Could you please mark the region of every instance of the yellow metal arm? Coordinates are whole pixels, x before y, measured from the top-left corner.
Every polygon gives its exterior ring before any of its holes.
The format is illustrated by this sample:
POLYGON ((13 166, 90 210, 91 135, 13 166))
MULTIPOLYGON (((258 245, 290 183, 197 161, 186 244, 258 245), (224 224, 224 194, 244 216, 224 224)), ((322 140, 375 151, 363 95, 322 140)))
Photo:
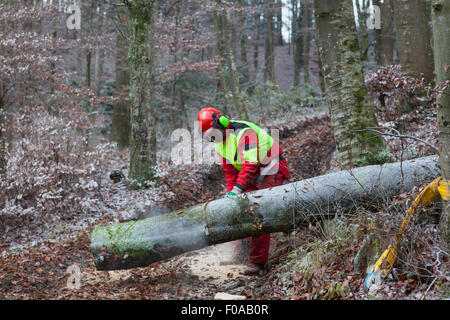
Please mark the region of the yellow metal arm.
POLYGON ((408 210, 404 219, 394 239, 394 246, 389 245, 374 265, 371 266, 363 284, 364 289, 369 290, 372 285, 381 283, 390 271, 395 261, 397 254, 397 242, 401 234, 412 219, 412 215, 415 213, 417 208, 425 206, 441 198, 447 201, 450 200, 450 195, 449 182, 444 180, 439 177, 426 186, 416 198, 412 206, 408 210))

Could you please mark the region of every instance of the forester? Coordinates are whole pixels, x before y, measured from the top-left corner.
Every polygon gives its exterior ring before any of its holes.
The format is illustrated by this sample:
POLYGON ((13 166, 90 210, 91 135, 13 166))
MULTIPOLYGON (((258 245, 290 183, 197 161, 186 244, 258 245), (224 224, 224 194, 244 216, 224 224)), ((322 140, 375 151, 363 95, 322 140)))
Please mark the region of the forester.
MULTIPOLYGON (((222 158, 222 166, 225 176, 228 197, 245 192, 274 187, 286 183, 290 176, 286 159, 276 141, 265 131, 256 125, 247 121, 231 120, 226 117, 217 109, 207 106, 198 113, 198 122, 203 138, 215 143, 215 149, 222 158)), ((250 237, 250 251, 248 259, 249 265, 244 273, 248 275, 261 274, 267 264, 270 241, 270 233, 257 236, 250 237)))

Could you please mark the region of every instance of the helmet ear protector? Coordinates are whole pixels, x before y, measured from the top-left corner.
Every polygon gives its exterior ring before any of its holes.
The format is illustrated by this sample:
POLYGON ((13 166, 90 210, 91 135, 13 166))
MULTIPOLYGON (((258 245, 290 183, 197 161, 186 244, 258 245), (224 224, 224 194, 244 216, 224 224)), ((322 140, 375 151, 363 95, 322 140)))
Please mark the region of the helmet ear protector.
POLYGON ((212 122, 214 128, 220 129, 224 130, 224 129, 228 128, 230 122, 229 121, 225 116, 216 114, 217 113, 213 113, 212 116, 213 119, 212 122))

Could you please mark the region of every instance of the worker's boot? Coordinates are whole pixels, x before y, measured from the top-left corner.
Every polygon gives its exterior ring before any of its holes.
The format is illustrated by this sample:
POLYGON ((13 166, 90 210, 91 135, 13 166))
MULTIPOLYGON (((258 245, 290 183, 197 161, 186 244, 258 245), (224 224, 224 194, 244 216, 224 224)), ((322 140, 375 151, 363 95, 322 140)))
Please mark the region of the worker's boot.
POLYGON ((244 274, 247 275, 253 276, 256 275, 263 275, 265 271, 265 266, 264 264, 254 263, 249 263, 249 264, 245 270, 244 269, 244 274))

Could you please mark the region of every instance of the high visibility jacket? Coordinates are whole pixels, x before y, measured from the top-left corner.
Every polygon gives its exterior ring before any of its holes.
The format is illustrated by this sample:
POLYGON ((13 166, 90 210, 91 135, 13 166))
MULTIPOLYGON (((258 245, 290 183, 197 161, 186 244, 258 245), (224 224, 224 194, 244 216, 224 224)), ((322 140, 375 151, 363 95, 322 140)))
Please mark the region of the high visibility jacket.
POLYGON ((215 144, 216 151, 239 171, 241 171, 242 167, 244 161, 255 163, 259 163, 264 160, 273 143, 273 138, 263 130, 254 124, 246 121, 231 121, 230 128, 227 129, 225 141, 221 142, 215 144), (249 143, 244 145, 243 154, 243 160, 238 154, 238 149, 239 141, 246 137, 249 143), (257 141, 251 141, 252 130, 257 134, 257 141))
POLYGON ((275 140, 269 134, 259 127, 251 122, 230 120, 229 128, 226 129, 225 141, 215 143, 215 149, 223 157, 223 164, 228 192, 235 186, 244 191, 256 183, 257 179, 261 176, 261 169, 267 167, 276 169, 268 174, 282 173, 285 179, 289 178, 289 173, 285 159, 282 166, 276 165, 275 167, 270 164, 277 162, 282 157, 282 152, 275 140))

